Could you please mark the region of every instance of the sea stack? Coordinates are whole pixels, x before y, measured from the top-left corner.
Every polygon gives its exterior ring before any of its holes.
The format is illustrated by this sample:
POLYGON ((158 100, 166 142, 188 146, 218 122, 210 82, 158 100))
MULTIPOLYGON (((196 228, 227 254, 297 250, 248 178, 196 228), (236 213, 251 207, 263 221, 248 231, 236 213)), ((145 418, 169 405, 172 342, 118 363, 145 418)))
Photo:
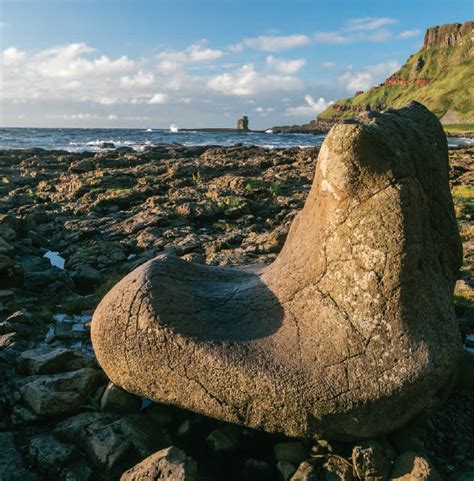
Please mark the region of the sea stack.
POLYGON ((237 130, 242 131, 249 131, 249 126, 248 128, 249 122, 248 118, 245 114, 242 118, 238 119, 237 124, 237 130))
POLYGON ((159 402, 174 404, 205 415, 254 428, 296 436, 343 440, 374 437, 392 432, 429 407, 433 406, 451 381, 462 346, 453 304, 453 289, 462 258, 461 245, 448 182, 447 141, 438 118, 415 101, 403 109, 365 114, 356 120, 335 125, 321 147, 313 184, 304 208, 295 218, 282 251, 270 267, 255 269, 231 269, 194 264, 170 255, 161 255, 132 271, 103 298, 92 319, 92 341, 99 363, 113 382, 128 391, 159 402))

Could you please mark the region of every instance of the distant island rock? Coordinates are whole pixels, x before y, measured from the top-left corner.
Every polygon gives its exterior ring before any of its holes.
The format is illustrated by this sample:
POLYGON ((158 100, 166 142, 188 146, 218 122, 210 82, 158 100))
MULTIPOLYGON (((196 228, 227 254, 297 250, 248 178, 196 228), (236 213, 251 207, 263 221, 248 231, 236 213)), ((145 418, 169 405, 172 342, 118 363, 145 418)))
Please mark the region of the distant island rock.
POLYGON ((257 131, 253 131, 249 129, 249 120, 247 116, 243 114, 242 118, 238 119, 236 128, 214 128, 210 127, 206 128, 180 128, 179 131, 190 132, 209 132, 207 133, 218 132, 238 133, 247 132, 259 132, 257 131))
POLYGON ((242 131, 249 131, 249 120, 247 116, 245 114, 242 118, 238 119, 237 124, 237 130, 242 131))
POLYGON ((275 134, 293 134, 297 133, 310 134, 319 134, 326 133, 329 129, 325 128, 325 126, 319 125, 316 120, 312 120, 312 121, 306 124, 301 125, 279 126, 272 127, 270 130, 275 134))

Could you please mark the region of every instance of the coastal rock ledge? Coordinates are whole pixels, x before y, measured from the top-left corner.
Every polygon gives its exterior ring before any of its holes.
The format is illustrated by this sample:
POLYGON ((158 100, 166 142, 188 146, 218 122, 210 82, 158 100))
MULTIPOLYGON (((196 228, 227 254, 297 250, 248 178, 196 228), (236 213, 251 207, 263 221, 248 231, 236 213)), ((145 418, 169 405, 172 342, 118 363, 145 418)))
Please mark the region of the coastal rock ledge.
POLYGON ((453 287, 461 261, 461 246, 448 181, 447 139, 437 118, 420 104, 413 103, 402 109, 368 114, 355 121, 335 125, 327 137, 319 154, 315 178, 304 208, 295 219, 281 253, 270 266, 258 269, 230 269, 193 264, 168 255, 159 256, 139 267, 117 284, 103 299, 92 318, 92 341, 99 363, 114 383, 130 392, 160 402, 173 404, 216 418, 259 429, 294 436, 314 436, 342 440, 374 437, 394 430, 437 401, 449 385, 462 346, 452 302, 453 287))

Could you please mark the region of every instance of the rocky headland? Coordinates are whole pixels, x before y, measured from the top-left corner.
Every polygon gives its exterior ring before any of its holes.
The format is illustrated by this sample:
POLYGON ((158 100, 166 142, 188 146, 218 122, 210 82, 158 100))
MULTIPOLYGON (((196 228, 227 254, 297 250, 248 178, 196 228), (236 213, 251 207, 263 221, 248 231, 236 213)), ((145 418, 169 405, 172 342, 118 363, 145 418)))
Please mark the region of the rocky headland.
POLYGON ((474 113, 472 102, 474 93, 471 80, 474 74, 474 57, 472 32, 474 27, 474 22, 469 21, 463 23, 449 24, 428 28, 425 34, 423 45, 419 51, 409 57, 403 66, 382 83, 364 92, 357 92, 353 97, 339 100, 318 115, 317 122, 333 125, 337 121, 356 117, 359 113, 367 111, 380 111, 390 107, 398 108, 413 100, 420 102, 436 114, 443 124, 456 124, 471 125, 470 131, 474 122, 474 113))
MULTIPOLYGON (((474 436, 473 355, 466 350, 456 385, 441 409, 423 416, 388 436, 357 442, 336 442, 326 439, 289 438, 237 426, 158 403, 150 403, 111 384, 97 364, 90 344, 90 322, 94 309, 110 287, 136 267, 162 253, 172 253, 182 259, 215 266, 261 265, 273 262, 284 243, 291 222, 304 203, 312 183, 318 149, 266 149, 258 147, 186 147, 162 145, 135 152, 74 153, 36 149, 0 151, 0 417, 0 480, 24 480, 163 479, 160 473, 169 472, 172 479, 233 480, 261 480, 444 479, 464 481, 473 477, 474 436)), ((450 180, 464 247, 464 263, 456 293, 456 309, 465 347, 472 348, 474 327, 472 284, 474 245, 472 225, 474 148, 450 150, 450 180)))

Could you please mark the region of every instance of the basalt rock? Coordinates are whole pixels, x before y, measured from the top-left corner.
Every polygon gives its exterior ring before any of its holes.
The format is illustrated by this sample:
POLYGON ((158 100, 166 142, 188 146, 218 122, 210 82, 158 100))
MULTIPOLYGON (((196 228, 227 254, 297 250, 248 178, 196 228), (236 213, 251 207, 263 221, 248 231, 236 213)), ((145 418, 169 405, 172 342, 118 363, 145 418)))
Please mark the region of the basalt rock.
POLYGON ((165 254, 142 265, 119 282, 105 297, 93 315, 92 340, 99 363, 113 382, 132 393, 246 426, 294 436, 318 436, 337 439, 371 438, 398 428, 429 406, 452 377, 461 348, 452 299, 453 286, 461 261, 461 247, 448 181, 447 141, 437 118, 421 105, 413 102, 407 108, 363 115, 359 120, 335 125, 320 150, 314 182, 303 210, 296 216, 280 255, 268 268, 230 269, 193 264, 165 254))

